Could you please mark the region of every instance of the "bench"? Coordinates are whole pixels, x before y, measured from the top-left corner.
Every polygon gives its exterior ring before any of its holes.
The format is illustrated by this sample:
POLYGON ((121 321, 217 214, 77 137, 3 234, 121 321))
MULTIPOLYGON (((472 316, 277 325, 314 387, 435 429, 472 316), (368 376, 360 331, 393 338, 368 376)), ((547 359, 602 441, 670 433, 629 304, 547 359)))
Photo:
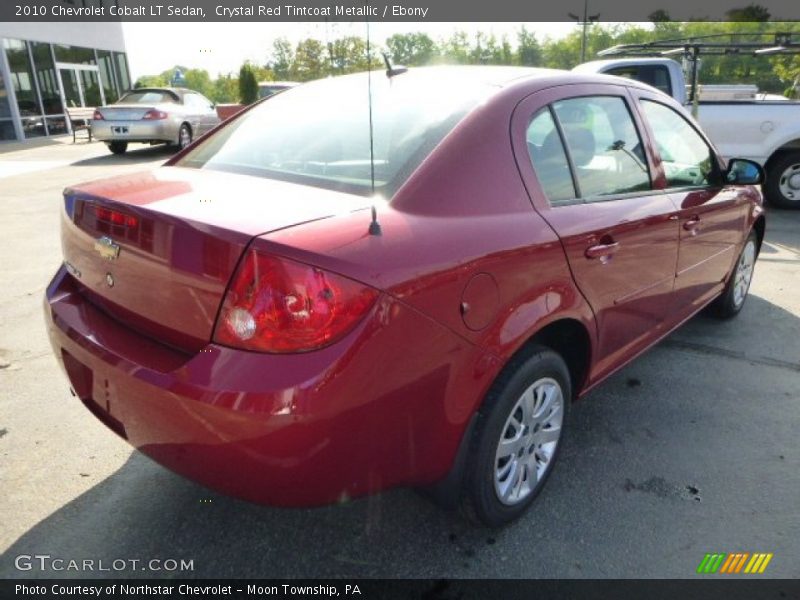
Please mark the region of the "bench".
POLYGON ((67 107, 66 112, 72 128, 73 138, 73 143, 76 143, 76 135, 78 131, 86 131, 88 136, 88 141, 92 142, 92 134, 90 122, 95 112, 95 107, 67 107))

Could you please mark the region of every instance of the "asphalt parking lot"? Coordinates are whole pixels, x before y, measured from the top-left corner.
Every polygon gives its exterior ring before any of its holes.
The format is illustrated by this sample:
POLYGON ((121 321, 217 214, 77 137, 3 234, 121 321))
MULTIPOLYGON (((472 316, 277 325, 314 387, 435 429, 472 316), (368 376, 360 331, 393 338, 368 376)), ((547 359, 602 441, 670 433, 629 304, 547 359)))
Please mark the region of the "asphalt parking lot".
POLYGON ((763 577, 799 577, 800 569, 800 212, 769 211, 766 238, 747 305, 737 319, 723 323, 701 315, 591 393, 576 408, 558 467, 534 508, 521 521, 498 532, 476 528, 437 508, 411 490, 397 490, 371 498, 314 510, 291 510, 258 506, 220 496, 159 467, 104 428, 69 392, 67 382, 50 351, 42 319, 42 293, 61 260, 58 224, 62 188, 72 183, 157 166, 170 156, 163 148, 141 148, 121 157, 110 155, 103 145, 68 141, 0 153, 0 263, 2 267, 0 327, 0 577, 106 576, 281 577, 665 577, 690 578, 706 552, 769 552, 775 555, 763 577), (122 572, 18 571, 15 557, 38 554, 68 559, 182 559, 194 561, 191 572, 126 570, 122 572))

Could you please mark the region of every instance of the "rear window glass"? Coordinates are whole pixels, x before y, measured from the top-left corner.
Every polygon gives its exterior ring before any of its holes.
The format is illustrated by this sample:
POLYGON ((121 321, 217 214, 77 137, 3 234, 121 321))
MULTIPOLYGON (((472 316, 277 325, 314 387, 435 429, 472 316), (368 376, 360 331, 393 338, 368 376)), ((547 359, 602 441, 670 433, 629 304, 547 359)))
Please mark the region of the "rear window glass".
POLYGON ((167 92, 159 91, 133 91, 120 98, 117 103, 124 104, 129 104, 133 103, 138 104, 169 103, 175 103, 177 100, 173 95, 167 92))
MULTIPOLYGON (((371 194, 371 176, 368 79, 365 73, 307 83, 269 98, 203 142, 177 162, 178 166, 227 171, 283 180, 364 195, 371 194)), ((465 115, 490 93, 492 88, 484 82, 475 83, 463 76, 448 76, 446 72, 430 69, 389 78, 381 71, 372 72, 372 106, 375 191, 388 200, 422 161, 465 115)))

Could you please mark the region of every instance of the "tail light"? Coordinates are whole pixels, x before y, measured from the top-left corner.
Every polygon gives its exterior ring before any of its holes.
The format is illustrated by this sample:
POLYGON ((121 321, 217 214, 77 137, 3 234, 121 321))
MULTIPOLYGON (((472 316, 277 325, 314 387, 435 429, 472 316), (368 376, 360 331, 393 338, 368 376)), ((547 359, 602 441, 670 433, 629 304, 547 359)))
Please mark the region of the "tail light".
POLYGON ((145 120, 162 120, 168 117, 167 113, 159 110, 152 109, 148 111, 141 117, 145 120))
POLYGON ((138 226, 138 218, 118 211, 95 205, 92 208, 98 220, 113 224, 114 225, 123 225, 127 227, 134 228, 138 226))
POLYGON ((247 253, 227 292, 214 334, 214 341, 224 345, 250 350, 278 353, 287 353, 309 351, 331 344, 353 329, 372 307, 378 296, 377 291, 353 280, 307 265, 265 254, 251 248, 247 253))
POLYGON ((92 120, 104 120, 104 118, 102 114, 99 110, 95 110, 92 117, 92 120))

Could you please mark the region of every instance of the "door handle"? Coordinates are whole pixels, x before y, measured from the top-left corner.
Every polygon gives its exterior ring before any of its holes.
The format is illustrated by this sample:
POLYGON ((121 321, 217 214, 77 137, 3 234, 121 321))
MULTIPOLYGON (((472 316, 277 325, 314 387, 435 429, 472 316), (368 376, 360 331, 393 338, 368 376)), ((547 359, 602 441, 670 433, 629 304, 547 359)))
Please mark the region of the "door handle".
POLYGON ((686 221, 683 225, 684 230, 692 232, 696 232, 699 228, 701 220, 699 217, 695 216, 686 221))
POLYGON ((593 245, 586 249, 585 254, 586 258, 590 259, 594 259, 598 258, 607 260, 620 248, 620 244, 617 242, 610 242, 608 243, 604 243, 593 245))

